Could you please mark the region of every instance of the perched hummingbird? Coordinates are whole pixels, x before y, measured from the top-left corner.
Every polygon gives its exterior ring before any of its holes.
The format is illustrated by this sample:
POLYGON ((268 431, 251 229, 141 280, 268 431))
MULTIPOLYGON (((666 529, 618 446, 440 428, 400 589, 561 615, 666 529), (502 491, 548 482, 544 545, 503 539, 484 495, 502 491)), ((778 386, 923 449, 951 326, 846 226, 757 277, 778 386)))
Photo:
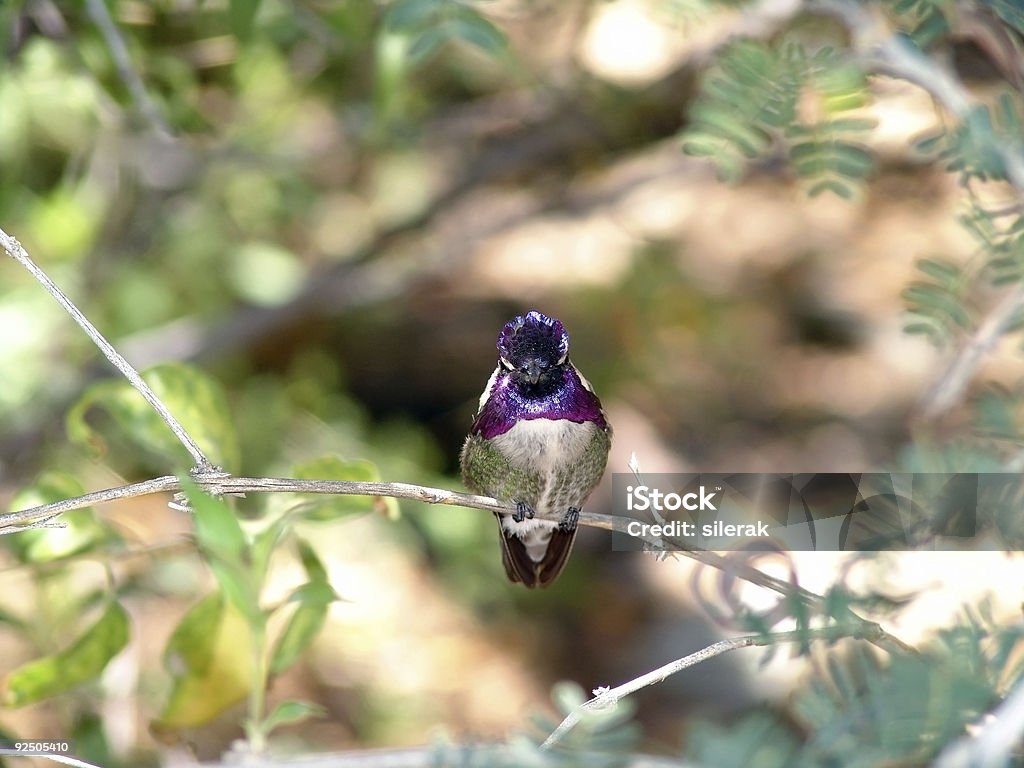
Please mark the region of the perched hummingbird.
POLYGON ((502 545, 503 563, 510 580, 531 587, 551 585, 566 564, 575 538, 580 508, 600 480, 606 465, 612 432, 599 401, 588 382, 568 359, 569 337, 562 323, 535 310, 509 320, 497 338, 498 363, 480 399, 479 409, 460 456, 462 479, 471 491, 516 503, 515 515, 497 515, 502 545), (535 513, 559 516, 559 522, 535 519, 535 513))

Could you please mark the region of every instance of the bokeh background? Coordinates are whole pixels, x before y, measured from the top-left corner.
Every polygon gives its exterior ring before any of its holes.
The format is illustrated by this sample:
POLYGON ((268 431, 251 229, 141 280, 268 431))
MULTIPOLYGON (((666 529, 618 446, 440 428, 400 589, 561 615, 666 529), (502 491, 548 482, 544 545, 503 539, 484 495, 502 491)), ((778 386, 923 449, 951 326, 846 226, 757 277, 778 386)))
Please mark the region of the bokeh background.
MULTIPOLYGON (((680 151, 688 106, 713 55, 737 30, 771 35, 771 22, 713 2, 499 0, 474 6, 487 23, 425 43, 372 2, 113 2, 107 6, 143 92, 133 92, 93 4, 24 0, 0 5, 5 57, 0 68, 0 227, 12 234, 122 352, 140 368, 174 360, 195 364, 222 383, 241 449, 232 473, 289 477, 295 464, 327 454, 375 462, 384 479, 459 489, 457 454, 495 360, 495 335, 509 317, 534 308, 562 319, 571 334, 571 357, 595 385, 616 431, 608 472, 624 472, 633 453, 644 471, 855 471, 899 466, 911 439, 909 416, 949 355, 904 332, 903 291, 921 257, 968 260, 976 246, 957 221, 963 198, 954 176, 914 151, 910 142, 941 125, 928 95, 901 80, 875 80, 862 115, 878 121, 870 139, 879 167, 853 199, 816 195, 779 162, 758 162, 734 185, 720 183, 711 164, 680 151)), ((606 533, 584 529, 569 568, 551 590, 534 594, 504 581, 493 518, 479 511, 402 502, 400 520, 372 514, 307 528, 341 598, 307 658, 272 687, 271 700, 300 696, 324 704, 329 716, 281 731, 280 743, 297 751, 424 743, 442 732, 463 740, 504 738, 536 711, 552 713, 549 692, 556 680, 612 685, 705 645, 728 631, 703 618, 691 591, 691 564, 612 551, 606 533)), ((133 642, 103 677, 101 707, 94 696, 0 712, 4 729, 57 736, 89 710, 117 754, 150 761, 156 743, 146 729, 168 688, 158 656, 175 623, 212 583, 189 542, 190 520, 157 496, 100 508, 123 542, 100 557, 85 557, 60 581, 0 550, 0 607, 38 619, 35 636, 0 626, 0 674, 62 640, 50 634, 66 592, 96 589, 108 576, 132 586, 133 642)), ((70 440, 64 418, 87 388, 113 375, 89 341, 29 275, 7 259, 0 266, 0 502, 48 468, 74 473, 89 490, 181 470, 169 457, 141 454, 102 411, 83 415, 103 437, 101 446, 70 440)), ((800 668, 737 657, 710 662, 636 697, 648 749, 677 751, 691 716, 724 720, 762 700, 782 700, 800 680, 800 668)), ((184 737, 204 757, 214 757, 240 734, 238 709, 184 737)), ((282 559, 265 598, 272 604, 303 579, 298 565, 282 559)), ((986 376, 1013 384, 1022 369, 1009 348, 987 363, 986 376)), ((993 76, 965 51, 956 51, 963 76, 982 94, 993 76)), ((239 500, 239 513, 253 519, 287 499, 239 500)), ((609 512, 609 476, 588 509, 609 512)), ((823 22, 802 32, 827 41, 835 30, 823 22)), ((989 575, 1006 560, 993 553, 989 575)))

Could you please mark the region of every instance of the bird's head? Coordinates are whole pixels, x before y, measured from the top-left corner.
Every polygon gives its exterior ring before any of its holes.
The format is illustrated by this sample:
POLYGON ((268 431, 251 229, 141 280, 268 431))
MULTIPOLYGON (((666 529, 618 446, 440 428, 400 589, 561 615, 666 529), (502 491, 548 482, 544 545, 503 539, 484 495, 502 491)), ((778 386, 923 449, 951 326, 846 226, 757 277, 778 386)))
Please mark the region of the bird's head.
POLYGON ((533 310, 524 315, 515 317, 505 325, 498 337, 497 344, 500 367, 509 372, 514 383, 528 391, 544 391, 560 380, 562 370, 568 360, 569 335, 560 321, 533 310))

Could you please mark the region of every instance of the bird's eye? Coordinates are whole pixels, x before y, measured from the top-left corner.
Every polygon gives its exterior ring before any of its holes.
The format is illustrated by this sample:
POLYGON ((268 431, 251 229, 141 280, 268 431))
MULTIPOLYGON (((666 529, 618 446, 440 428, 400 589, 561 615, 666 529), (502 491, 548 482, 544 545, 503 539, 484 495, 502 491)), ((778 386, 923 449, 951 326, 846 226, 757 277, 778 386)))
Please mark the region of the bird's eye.
POLYGON ((502 357, 499 360, 501 366, 510 371, 515 369, 515 366, 509 361, 506 358, 502 357))

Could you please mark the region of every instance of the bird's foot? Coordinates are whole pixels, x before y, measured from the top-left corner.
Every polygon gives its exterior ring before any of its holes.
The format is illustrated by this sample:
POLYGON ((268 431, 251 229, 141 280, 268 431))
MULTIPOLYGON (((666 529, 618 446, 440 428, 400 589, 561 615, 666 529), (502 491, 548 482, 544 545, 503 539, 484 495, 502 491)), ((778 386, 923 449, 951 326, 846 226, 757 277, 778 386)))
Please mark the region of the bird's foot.
POLYGON ((520 523, 524 521, 524 519, 532 519, 535 515, 535 509, 527 503, 519 500, 516 504, 516 511, 512 517, 515 522, 520 523))
POLYGON ((577 507, 570 507, 563 515, 558 525, 558 531, 565 533, 572 533, 577 529, 580 511, 577 507))

